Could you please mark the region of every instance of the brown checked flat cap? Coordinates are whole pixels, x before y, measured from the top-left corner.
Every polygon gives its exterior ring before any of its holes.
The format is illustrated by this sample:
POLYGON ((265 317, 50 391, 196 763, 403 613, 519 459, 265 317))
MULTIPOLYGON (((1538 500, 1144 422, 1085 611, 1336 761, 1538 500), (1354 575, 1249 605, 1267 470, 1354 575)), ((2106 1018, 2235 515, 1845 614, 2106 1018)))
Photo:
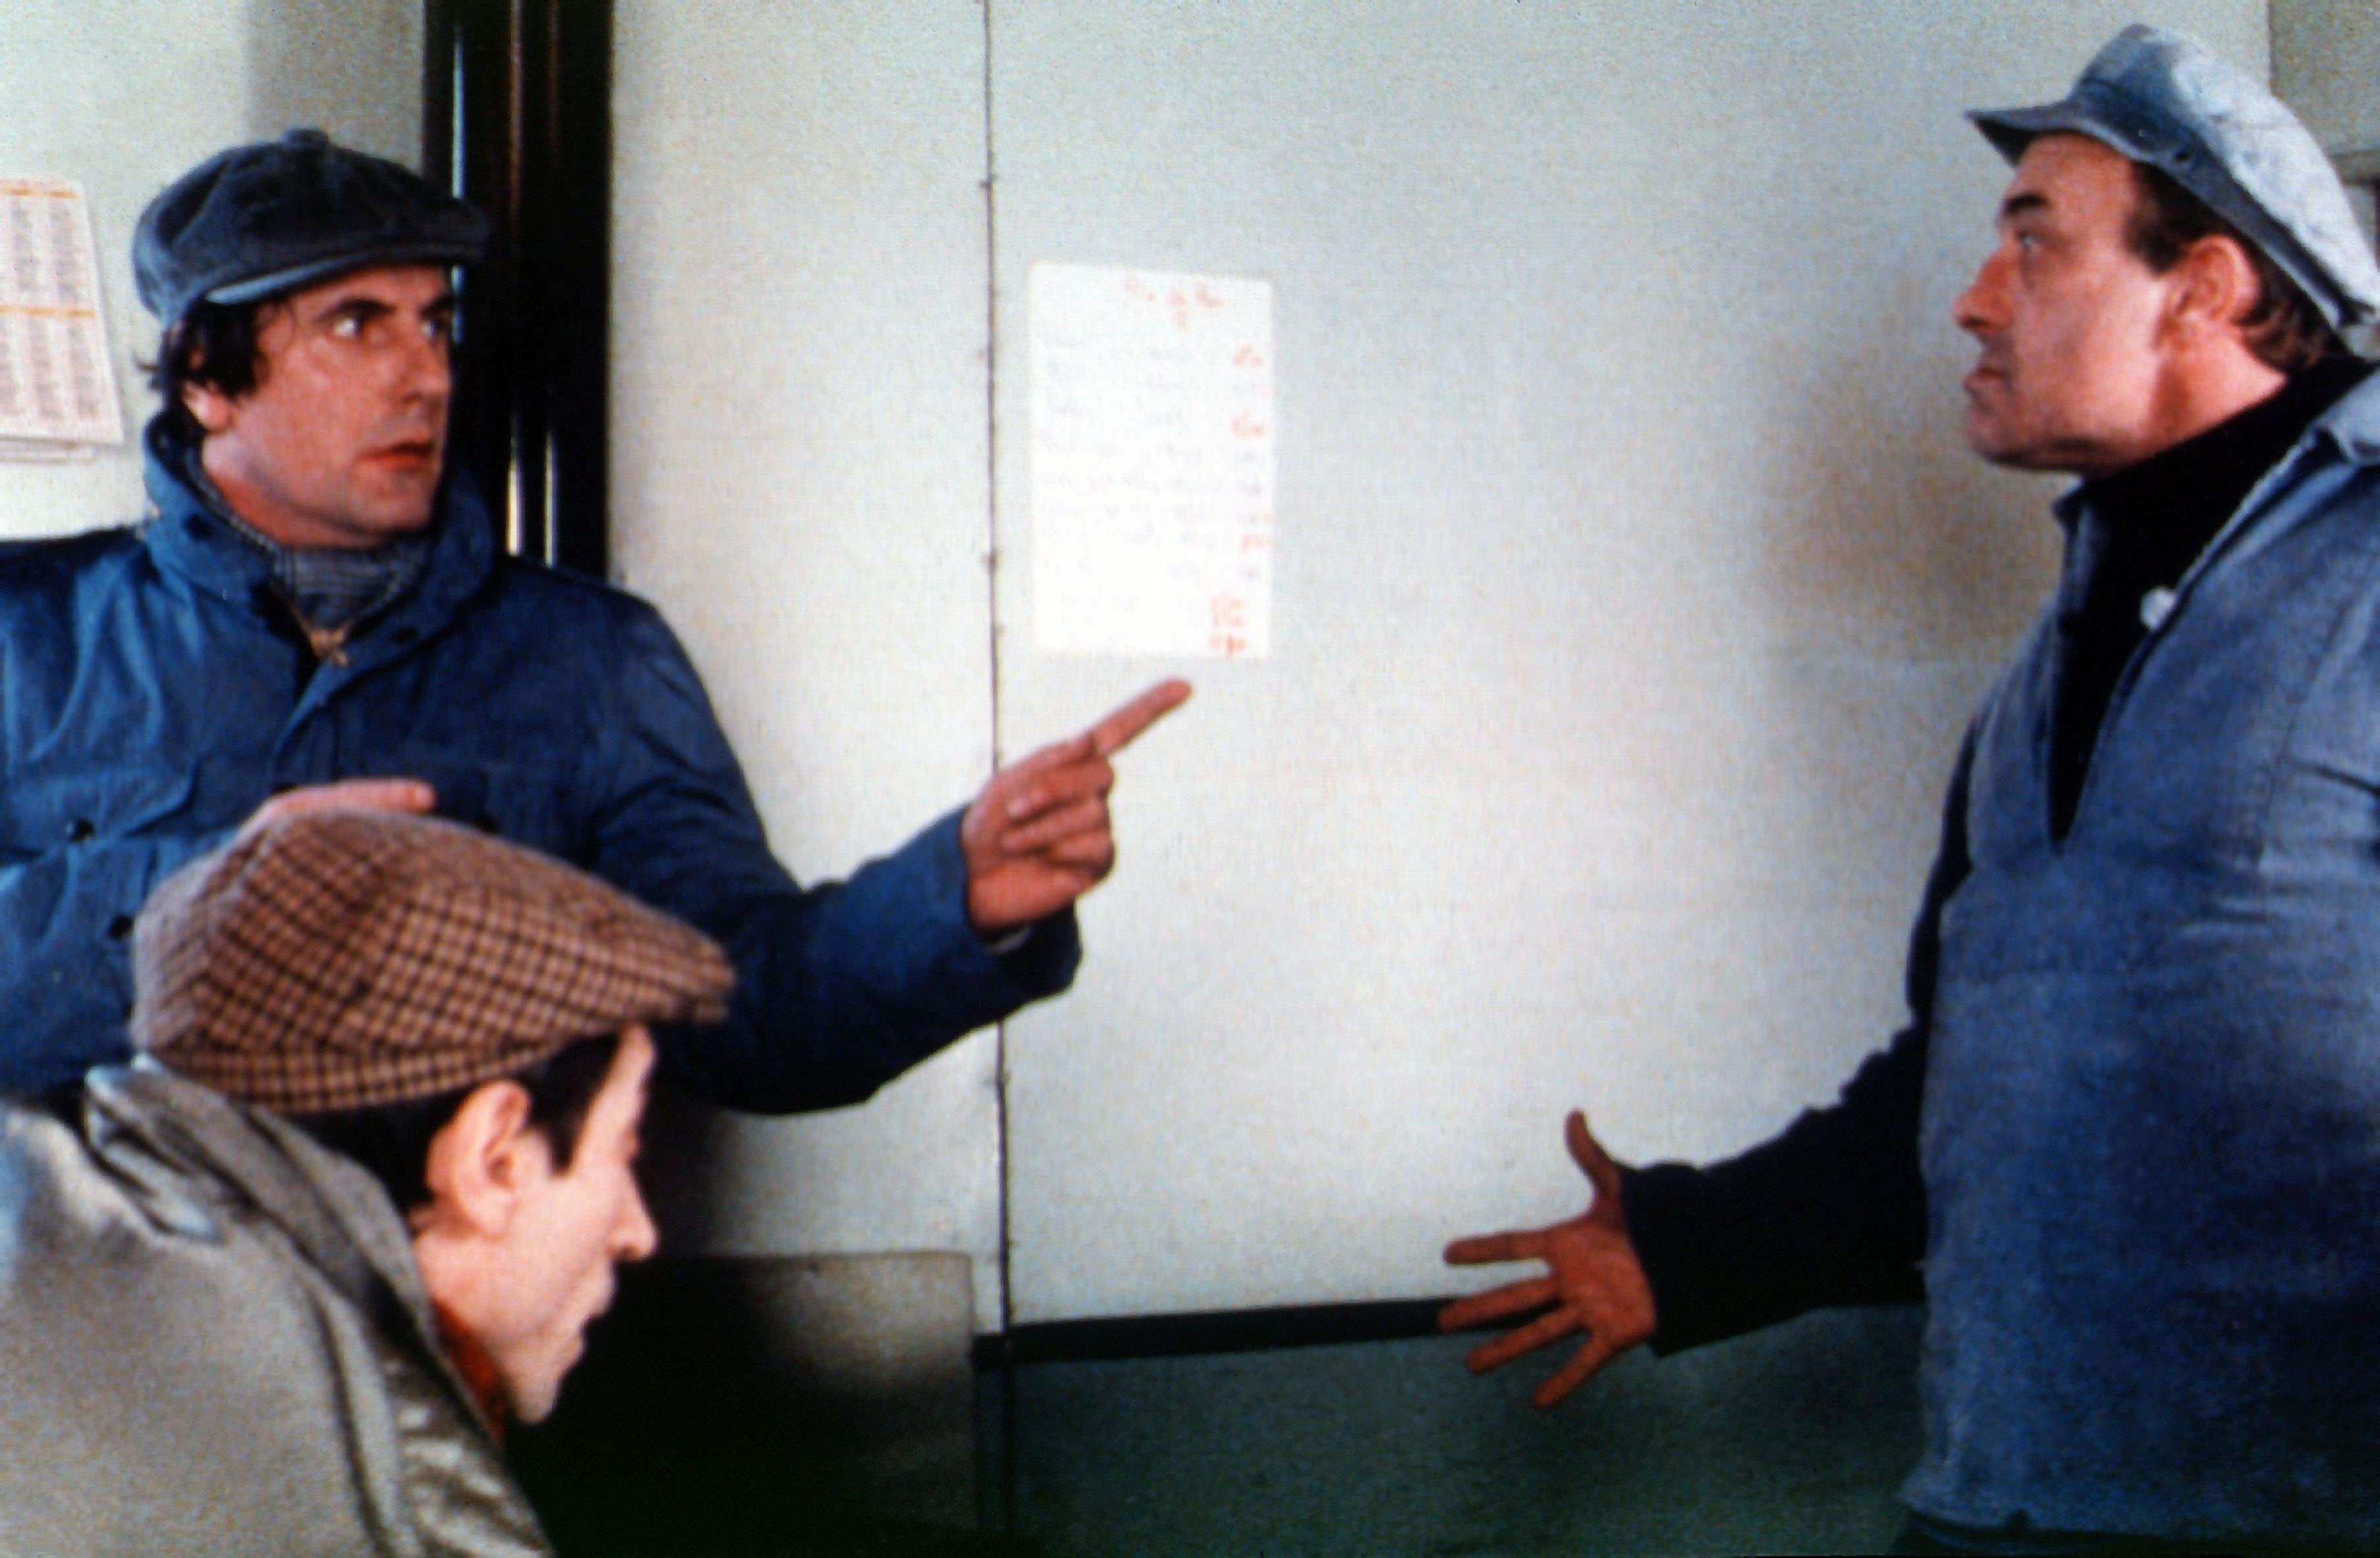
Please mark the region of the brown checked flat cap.
POLYGON ((358 1108, 433 1095, 517 1073, 574 1041, 642 1022, 720 1020, 734 974, 718 947, 703 935, 576 869, 465 828, 412 815, 341 809, 296 815, 260 826, 163 882, 138 918, 134 953, 134 1045, 174 1070, 229 1095, 294 1115, 358 1108))

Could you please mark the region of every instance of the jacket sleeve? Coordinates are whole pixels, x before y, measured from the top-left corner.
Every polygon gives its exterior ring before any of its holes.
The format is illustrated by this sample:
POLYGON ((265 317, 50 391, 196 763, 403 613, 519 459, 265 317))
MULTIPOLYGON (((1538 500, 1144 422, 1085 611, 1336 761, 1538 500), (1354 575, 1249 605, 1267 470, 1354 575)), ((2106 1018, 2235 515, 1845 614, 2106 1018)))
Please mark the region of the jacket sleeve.
POLYGON ((1939 847, 1912 936, 1905 979, 1912 1020, 1883 1051, 1867 1058, 1830 1107, 1803 1113, 1782 1135, 1731 1160, 1700 1168, 1673 1162, 1622 1170, 1622 1200, 1633 1242, 1654 1292, 1658 1326, 1651 1344, 1657 1353, 1670 1353, 1774 1323, 1821 1306, 1911 1301, 1922 1298, 1927 1211, 1917 1150, 1943 907, 1971 870, 1965 822, 1973 736, 1951 779, 1939 847))
POLYGON ((1068 985, 1080 955, 1071 911, 1037 925, 1021 946, 996 955, 967 922, 957 812, 936 822, 898 850, 863 867, 848 880, 800 889, 772 856, 743 777, 691 663, 658 613, 638 603, 626 627, 588 785, 603 797, 590 826, 589 867, 609 881, 705 930, 726 948, 739 977, 727 1022, 662 1034, 664 1060, 674 1076, 712 1102, 747 1111, 784 1112, 856 1103, 899 1073, 963 1035, 1068 985))

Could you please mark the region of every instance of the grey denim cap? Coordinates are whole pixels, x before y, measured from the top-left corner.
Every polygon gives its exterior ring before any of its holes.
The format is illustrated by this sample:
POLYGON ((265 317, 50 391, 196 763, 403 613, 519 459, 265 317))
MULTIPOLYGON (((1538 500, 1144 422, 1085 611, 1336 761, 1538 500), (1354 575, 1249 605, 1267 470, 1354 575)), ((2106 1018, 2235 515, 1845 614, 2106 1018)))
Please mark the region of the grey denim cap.
POLYGON ((2380 313, 2380 272, 2333 165, 2303 125, 2261 84, 2183 35, 2136 23, 2119 33, 2088 63, 2065 100, 2035 107, 1971 111, 1969 116, 2011 164, 2035 136, 2055 131, 2078 131, 2169 176, 2232 225, 2301 286, 2335 329, 2344 329, 2380 313))
POLYGON ((135 233, 133 261, 140 301, 165 325, 176 323, 198 300, 237 304, 269 298, 364 266, 394 263, 463 264, 480 260, 488 243, 488 223, 478 211, 398 164, 337 146, 321 130, 301 128, 275 140, 236 147, 210 158, 162 191, 143 212, 135 233))

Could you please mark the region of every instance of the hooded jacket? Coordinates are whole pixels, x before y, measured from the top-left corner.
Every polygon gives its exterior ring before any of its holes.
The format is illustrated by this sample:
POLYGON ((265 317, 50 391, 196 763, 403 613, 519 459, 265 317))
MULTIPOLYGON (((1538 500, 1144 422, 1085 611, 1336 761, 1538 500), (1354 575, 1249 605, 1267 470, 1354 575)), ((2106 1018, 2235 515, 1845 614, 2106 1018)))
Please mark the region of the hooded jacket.
POLYGON ((445 1359, 401 1219, 377 1180, 286 1123, 144 1062, 102 1070, 38 1103, 0 1105, 0 1552, 84 1558, 229 1552, 256 1555, 528 1555, 551 1551, 468 1389, 445 1359))

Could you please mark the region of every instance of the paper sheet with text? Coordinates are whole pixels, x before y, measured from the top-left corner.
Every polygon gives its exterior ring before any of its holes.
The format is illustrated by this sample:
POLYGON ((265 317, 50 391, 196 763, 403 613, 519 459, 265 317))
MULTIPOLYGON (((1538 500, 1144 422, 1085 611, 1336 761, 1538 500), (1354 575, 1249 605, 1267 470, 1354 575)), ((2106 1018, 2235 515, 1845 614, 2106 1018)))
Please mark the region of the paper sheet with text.
POLYGON ((1271 288, 1266 281, 1038 262, 1030 271, 1031 476, 1035 644, 1045 651, 1259 657, 1269 651, 1274 513, 1274 443, 1271 288))
POLYGON ((122 442, 121 416, 99 301, 95 258, 84 197, 79 187, 68 182, 0 178, 0 448, 18 456, 63 453, 76 446, 122 442))

